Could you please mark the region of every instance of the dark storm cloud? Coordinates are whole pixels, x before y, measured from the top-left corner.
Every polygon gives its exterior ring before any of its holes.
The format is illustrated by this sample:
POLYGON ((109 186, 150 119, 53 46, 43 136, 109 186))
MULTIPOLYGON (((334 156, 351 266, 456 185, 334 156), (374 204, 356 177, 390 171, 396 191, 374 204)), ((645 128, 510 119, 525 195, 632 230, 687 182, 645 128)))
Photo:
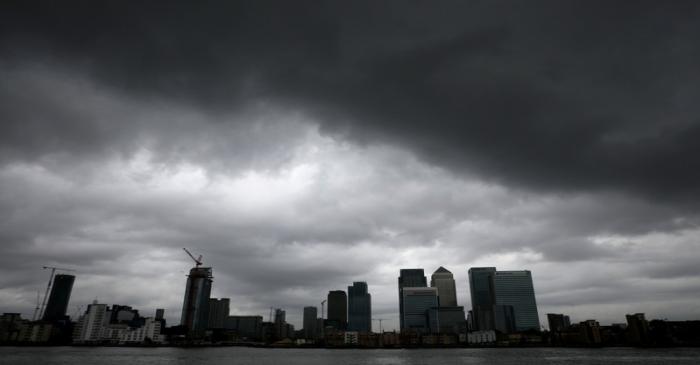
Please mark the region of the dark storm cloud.
MULTIPOLYGON (((700 50, 697 2, 557 1, 534 5, 517 2, 397 3, 259 2, 215 2, 195 5, 170 2, 46 2, 18 1, 3 3, 0 37, 6 73, 16 64, 48 64, 87 73, 113 87, 143 95, 205 105, 210 110, 236 109, 260 100, 272 101, 316 115, 325 131, 365 142, 391 142, 407 147, 428 161, 459 170, 475 170, 496 181, 539 189, 618 189, 663 199, 670 197, 696 198, 700 184, 699 109, 696 98, 700 90, 700 50)), ((31 103, 30 93, 23 102, 2 105, 4 118, 2 143, 7 153, 33 153, 45 149, 101 142, 90 134, 97 128, 42 109, 48 116, 24 115, 21 110, 31 103)))

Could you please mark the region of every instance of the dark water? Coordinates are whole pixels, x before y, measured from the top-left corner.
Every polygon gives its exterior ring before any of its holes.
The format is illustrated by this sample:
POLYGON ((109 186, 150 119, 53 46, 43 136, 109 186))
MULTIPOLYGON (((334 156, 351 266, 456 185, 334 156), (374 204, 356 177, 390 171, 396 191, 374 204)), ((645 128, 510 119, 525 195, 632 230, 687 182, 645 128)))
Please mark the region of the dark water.
POLYGON ((645 365, 660 364, 700 364, 700 349, 641 349, 619 348, 595 349, 566 349, 544 348, 516 349, 431 349, 409 350, 336 350, 314 349, 266 349, 235 347, 190 349, 172 348, 76 348, 70 347, 36 348, 0 347, 0 364, 27 365, 51 364, 82 365, 113 365, 208 364, 215 365, 231 364, 272 365, 283 364, 318 365, 322 364, 345 365, 360 365, 364 364, 383 365, 421 364, 438 365, 461 364, 587 364, 641 364, 645 365))

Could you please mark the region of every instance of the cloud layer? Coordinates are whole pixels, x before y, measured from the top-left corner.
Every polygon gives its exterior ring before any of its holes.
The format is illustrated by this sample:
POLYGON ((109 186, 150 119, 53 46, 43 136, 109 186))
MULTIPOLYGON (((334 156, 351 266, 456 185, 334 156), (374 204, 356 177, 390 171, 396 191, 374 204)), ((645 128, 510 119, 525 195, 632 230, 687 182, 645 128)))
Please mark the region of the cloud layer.
POLYGON ((265 314, 270 306, 286 308, 292 321, 300 325, 301 307, 320 303, 328 290, 342 289, 354 280, 368 281, 377 317, 397 319, 396 280, 399 268, 424 267, 429 274, 441 264, 456 274, 460 303, 468 306, 467 268, 478 264, 533 271, 541 314, 552 311, 572 313, 575 318, 620 321, 624 312, 641 311, 667 318, 696 318, 700 278, 698 248, 699 127, 697 102, 700 22, 696 3, 555 2, 537 9, 514 2, 476 2, 437 5, 399 4, 214 3, 195 9, 176 3, 131 6, 122 2, 53 4, 38 2, 5 3, 0 12, 0 246, 0 302, 4 309, 29 313, 47 274, 38 268, 50 264, 79 270, 72 304, 85 304, 95 297, 110 303, 133 304, 147 312, 163 305, 176 322, 189 261, 180 248, 189 246, 215 268, 215 295, 232 297, 233 312, 265 314))

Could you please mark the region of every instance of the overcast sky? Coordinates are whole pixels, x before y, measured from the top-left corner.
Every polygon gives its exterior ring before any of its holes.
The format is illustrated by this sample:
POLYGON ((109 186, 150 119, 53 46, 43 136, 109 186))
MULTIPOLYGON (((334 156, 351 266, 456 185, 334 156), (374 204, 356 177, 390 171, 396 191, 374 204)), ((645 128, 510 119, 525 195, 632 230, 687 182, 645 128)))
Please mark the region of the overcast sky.
POLYGON ((8 0, 0 6, 0 311, 30 315, 49 275, 43 264, 77 270, 69 314, 92 301, 136 306, 145 316, 164 306, 170 325, 179 322, 187 272, 193 263, 181 247, 202 255, 215 274, 212 297, 231 297, 231 314, 268 315, 270 306, 286 309, 288 320, 300 329, 303 306, 319 305, 329 290, 344 289, 354 281, 367 281, 372 298, 373 318, 384 318, 384 329, 398 328, 398 269, 424 267, 428 276, 442 264, 456 275, 459 304, 469 309, 467 270, 473 266, 495 266, 501 270, 532 270, 541 322, 549 311, 570 314, 575 322, 595 317, 603 323, 624 322, 625 313, 644 312, 651 318, 700 319, 700 4, 695 1, 466 1, 210 2, 46 1, 8 0))

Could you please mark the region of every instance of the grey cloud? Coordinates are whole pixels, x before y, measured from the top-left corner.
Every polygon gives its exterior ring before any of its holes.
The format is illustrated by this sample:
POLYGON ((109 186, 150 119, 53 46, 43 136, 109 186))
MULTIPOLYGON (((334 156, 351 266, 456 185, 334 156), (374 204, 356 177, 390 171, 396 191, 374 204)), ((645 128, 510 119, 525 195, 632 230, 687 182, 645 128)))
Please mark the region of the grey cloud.
MULTIPOLYGON (((699 131, 695 98, 698 82, 697 4, 693 2, 553 2, 535 7, 514 2, 444 3, 428 7, 421 4, 389 3, 382 6, 365 3, 215 3, 192 10, 186 3, 146 4, 73 2, 68 5, 37 2, 5 3, 2 53, 11 65, 29 62, 55 64, 89 74, 108 85, 147 97, 166 98, 215 110, 237 109, 261 99, 315 115, 327 132, 362 142, 391 142, 412 150, 427 161, 458 170, 477 171, 492 181, 537 189, 572 190, 619 190, 666 200, 696 199, 699 179, 696 142, 699 131)), ((61 129, 70 133, 59 133, 49 144, 71 143, 77 138, 99 144, 82 130, 61 129)), ((10 139, 33 130, 10 119, 10 139)), ((14 115, 15 105, 3 114, 14 115)))

